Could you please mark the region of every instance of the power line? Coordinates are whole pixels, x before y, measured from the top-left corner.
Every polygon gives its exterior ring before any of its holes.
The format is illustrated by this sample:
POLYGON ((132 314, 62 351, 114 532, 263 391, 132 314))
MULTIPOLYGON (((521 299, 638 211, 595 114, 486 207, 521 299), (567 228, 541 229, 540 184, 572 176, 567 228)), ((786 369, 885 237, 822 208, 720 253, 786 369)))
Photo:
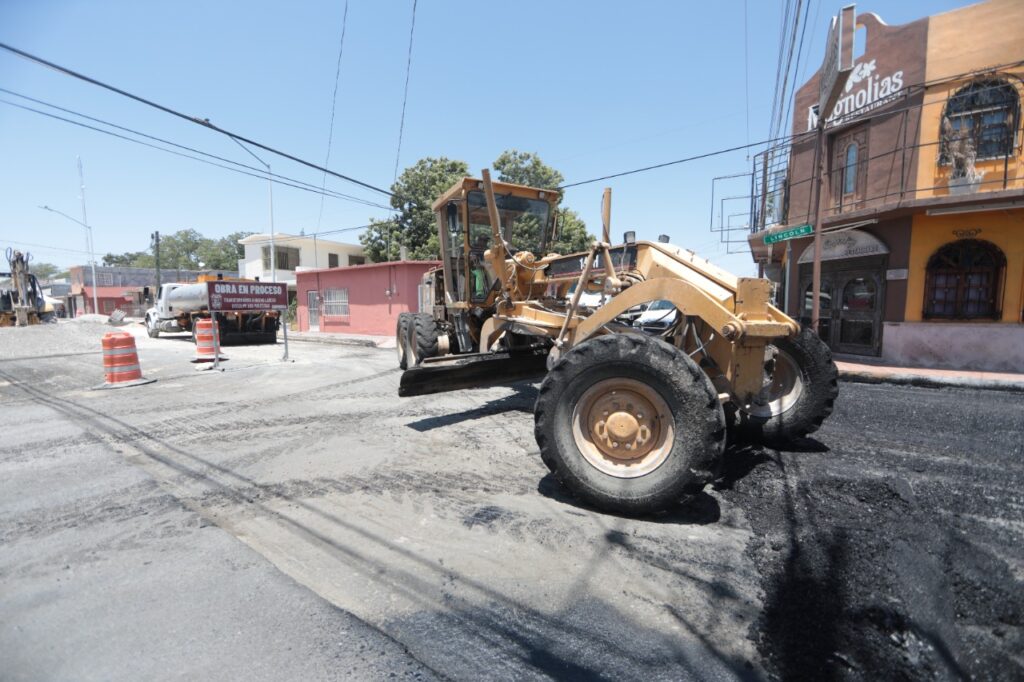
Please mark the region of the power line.
POLYGON ((231 132, 212 123, 207 119, 202 119, 188 115, 72 70, 28 53, 1 42, 1 48, 36 63, 118 94, 187 121, 200 125, 227 136, 314 169, 324 172, 341 179, 389 196, 393 196, 392 192, 331 170, 243 136, 231 132))
MULTIPOLYGON (((77 121, 5 100, 0 98, 0 103, 58 120, 124 140, 227 170, 260 179, 269 179, 273 182, 305 191, 321 194, 320 189, 310 183, 273 173, 183 145, 84 114, 18 93, 1 87, 0 92, 5 92, 20 98, 136 135, 240 167, 233 168, 188 154, 178 152, 99 128, 77 121), (247 172, 239 168, 255 171, 254 173, 247 172)), ((330 190, 325 190, 324 195, 390 211, 395 210, 390 207, 330 190)))
POLYGON ((409 82, 410 78, 415 22, 416 14, 417 0, 413 0, 411 28, 410 28, 408 52, 407 57, 407 65, 402 107, 401 112, 400 125, 394 172, 394 181, 397 181, 398 170, 399 164, 404 127, 409 82))
MULTIPOLYGON (((372 226, 368 224, 359 226, 322 231, 320 231, 304 235, 298 235, 282 237, 278 236, 273 240, 275 244, 286 242, 312 238, 327 235, 363 230, 372 226)), ((253 244, 270 244, 272 240, 268 239, 249 243, 253 244)))
POLYGON ((803 24, 800 37, 797 55, 793 70, 793 80, 785 100, 785 108, 780 123, 780 128, 789 121, 797 87, 797 80, 800 68, 808 23, 808 18, 811 2, 812 1, 808 0, 805 6, 803 24))
POLYGON ((89 255, 90 252, 82 250, 65 248, 14 240, 4 238, 0 237, 0 242, 22 245, 46 250, 67 252, 72 253, 89 255))
MULTIPOLYGON (((769 145, 782 142, 792 142, 814 135, 813 130, 789 135, 784 135, 774 138, 718 150, 654 165, 607 175, 583 181, 564 184, 556 189, 560 190, 610 179, 648 171, 711 157, 762 145, 769 145)), ((952 82, 975 76, 986 74, 1024 65, 1024 60, 990 66, 986 68, 908 85, 904 88, 907 92, 905 98, 911 97, 911 91, 918 88, 924 88, 941 83, 952 82)), ((936 104, 944 104, 944 99, 914 105, 871 113, 862 117, 857 115, 858 109, 847 115, 851 118, 856 118, 859 124, 877 117, 889 116, 913 109, 936 104)), ((866 104, 862 109, 868 109, 872 104, 866 104)))
MULTIPOLYGON (((332 97, 329 132, 326 156, 324 166, 329 166, 333 136, 337 95, 340 78, 341 66, 347 23, 348 0, 346 0, 343 14, 341 35, 336 69, 336 73, 332 97)), ((324 196, 321 195, 317 224, 318 231, 320 229, 324 205, 324 196)), ((322 191, 326 189, 327 174, 324 173, 321 188, 322 191)))
POLYGON ((813 133, 803 133, 796 135, 790 135, 756 142, 704 153, 676 160, 622 172, 607 175, 587 180, 562 185, 557 189, 562 190, 569 188, 633 174, 649 171, 737 151, 768 144, 792 140, 796 138, 812 134, 813 133))

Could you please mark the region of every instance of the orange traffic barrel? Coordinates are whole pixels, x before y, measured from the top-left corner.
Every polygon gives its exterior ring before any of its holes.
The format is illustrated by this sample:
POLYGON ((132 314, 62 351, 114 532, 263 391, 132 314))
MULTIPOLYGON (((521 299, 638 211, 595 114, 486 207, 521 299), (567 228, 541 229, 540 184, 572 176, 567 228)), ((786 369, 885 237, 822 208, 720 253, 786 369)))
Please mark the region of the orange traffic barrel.
POLYGON ((104 335, 102 342, 103 361, 105 380, 103 384, 94 388, 117 388, 152 383, 156 379, 145 379, 142 375, 134 337, 128 332, 109 332, 104 335))
POLYGON ((219 355, 219 344, 214 336, 219 333, 218 325, 215 320, 207 319, 200 319, 195 322, 196 357, 191 362, 196 363, 212 362, 216 360, 223 361, 227 359, 223 355, 219 355))

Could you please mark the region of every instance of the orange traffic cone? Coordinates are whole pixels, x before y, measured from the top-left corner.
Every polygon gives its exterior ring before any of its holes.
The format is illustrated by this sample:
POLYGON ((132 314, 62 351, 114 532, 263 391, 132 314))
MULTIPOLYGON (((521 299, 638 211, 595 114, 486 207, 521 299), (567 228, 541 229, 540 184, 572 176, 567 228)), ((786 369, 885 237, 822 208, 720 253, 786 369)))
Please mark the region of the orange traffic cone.
POLYGON ((196 356, 191 362, 196 363, 214 362, 216 360, 223 361, 229 359, 219 354, 219 344, 215 339, 215 334, 219 334, 219 329, 215 320, 207 319, 201 319, 195 322, 196 356))
POLYGON ((104 372, 105 378, 104 384, 93 388, 98 389, 118 388, 153 383, 156 379, 145 379, 142 375, 134 337, 128 332, 107 332, 102 340, 104 372))

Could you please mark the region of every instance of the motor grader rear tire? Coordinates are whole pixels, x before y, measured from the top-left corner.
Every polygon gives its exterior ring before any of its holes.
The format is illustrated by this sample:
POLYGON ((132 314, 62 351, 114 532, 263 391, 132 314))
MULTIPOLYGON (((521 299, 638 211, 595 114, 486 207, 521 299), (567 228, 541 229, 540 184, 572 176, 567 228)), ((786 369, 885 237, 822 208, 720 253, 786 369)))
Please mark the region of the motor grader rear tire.
POLYGON ((399 367, 403 370, 407 369, 408 365, 409 331, 409 325, 413 314, 408 312, 404 312, 399 314, 396 327, 396 345, 399 367))
POLYGON ((774 445, 784 445, 817 431, 832 411, 838 392, 838 372, 829 348, 809 327, 805 327, 794 339, 780 339, 768 347, 776 356, 766 362, 765 384, 768 391, 766 404, 745 409, 738 407, 731 410, 730 440, 739 443, 774 445))
POLYGON ((587 341, 563 354, 543 381, 535 409, 535 432, 543 461, 557 478, 574 496, 600 509, 628 514, 660 512, 701 491, 717 472, 726 441, 725 417, 717 394, 706 374, 682 351, 660 340, 636 335, 612 334, 587 341))
POLYGON ((424 359, 439 356, 439 351, 438 341, 440 332, 432 315, 428 313, 414 313, 410 319, 408 331, 408 364, 415 366, 420 365, 424 359))

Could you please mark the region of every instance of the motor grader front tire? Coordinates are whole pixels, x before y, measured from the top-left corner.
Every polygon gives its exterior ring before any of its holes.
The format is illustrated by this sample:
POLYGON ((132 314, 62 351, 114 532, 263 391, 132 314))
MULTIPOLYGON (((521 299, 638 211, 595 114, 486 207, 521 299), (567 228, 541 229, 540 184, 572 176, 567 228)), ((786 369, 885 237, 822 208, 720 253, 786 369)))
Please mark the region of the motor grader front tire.
POLYGON ((765 367, 763 402, 743 408, 737 406, 731 410, 730 438, 735 442, 783 446, 818 430, 832 411, 838 392, 838 372, 829 347, 808 327, 804 327, 798 335, 791 339, 781 339, 767 347, 765 367))
POLYGON ((541 386, 535 410, 535 432, 543 461, 558 479, 574 496, 600 509, 628 514, 646 514, 668 509, 686 497, 700 492, 716 473, 726 441, 724 414, 716 392, 707 376, 684 352, 660 340, 636 335, 612 334, 589 340, 566 352, 548 373, 541 386))
POLYGON ((432 315, 428 313, 414 313, 410 318, 407 337, 408 341, 408 364, 414 366, 420 365, 424 359, 440 355, 439 348, 439 338, 441 333, 432 315))
POLYGON ((408 369, 409 330, 409 326, 413 313, 404 312, 399 314, 396 326, 396 347, 399 367, 403 370, 408 369))

